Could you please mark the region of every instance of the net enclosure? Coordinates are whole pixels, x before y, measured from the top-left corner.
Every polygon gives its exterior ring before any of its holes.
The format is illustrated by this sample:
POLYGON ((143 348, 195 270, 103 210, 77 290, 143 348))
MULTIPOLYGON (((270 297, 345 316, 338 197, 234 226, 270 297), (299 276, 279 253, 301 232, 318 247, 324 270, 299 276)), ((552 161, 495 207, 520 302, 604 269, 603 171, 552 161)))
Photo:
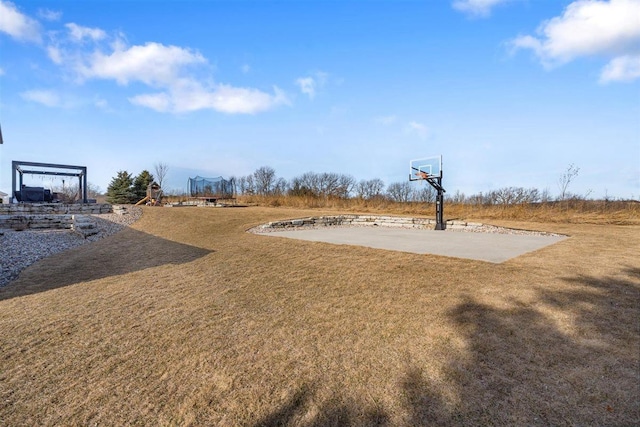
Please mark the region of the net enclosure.
POLYGON ((197 176, 194 178, 189 178, 188 183, 189 193, 191 197, 196 197, 216 199, 230 199, 234 197, 234 179, 224 179, 223 177, 211 178, 206 178, 197 176))

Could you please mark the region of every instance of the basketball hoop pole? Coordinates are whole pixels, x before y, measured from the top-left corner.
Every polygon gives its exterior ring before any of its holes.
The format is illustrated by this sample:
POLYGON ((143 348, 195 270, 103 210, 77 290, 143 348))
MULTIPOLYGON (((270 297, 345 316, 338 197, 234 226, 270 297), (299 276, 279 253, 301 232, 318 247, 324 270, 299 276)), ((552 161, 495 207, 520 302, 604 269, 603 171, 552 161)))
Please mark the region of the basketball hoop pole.
MULTIPOLYGON (((446 224, 444 220, 444 194, 446 191, 442 185, 442 173, 438 176, 430 176, 426 175, 420 178, 421 179, 426 181, 437 191, 436 200, 436 223, 435 230, 446 230, 446 224)), ((414 180, 411 175, 410 176, 410 180, 414 180)))
POLYGON ((444 196, 445 190, 442 185, 442 179, 443 175, 442 168, 442 156, 428 158, 411 160, 409 166, 410 168, 409 181, 423 180, 427 181, 437 192, 436 201, 436 223, 435 230, 446 230, 446 225, 444 218, 444 196))
POLYGON ((444 190, 438 191, 436 202, 436 225, 435 230, 446 230, 446 224, 443 218, 444 196, 444 190))
POLYGON ((444 195, 445 191, 442 185, 442 173, 439 177, 430 177, 426 179, 436 190, 437 191, 436 202, 436 223, 435 230, 446 230, 446 224, 444 221, 444 195))

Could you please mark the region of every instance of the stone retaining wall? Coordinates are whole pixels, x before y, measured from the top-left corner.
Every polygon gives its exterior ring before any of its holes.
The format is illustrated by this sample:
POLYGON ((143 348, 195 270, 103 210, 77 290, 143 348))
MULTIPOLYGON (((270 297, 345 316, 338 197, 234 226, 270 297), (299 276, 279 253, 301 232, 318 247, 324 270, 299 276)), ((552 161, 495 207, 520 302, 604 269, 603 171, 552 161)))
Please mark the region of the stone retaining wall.
POLYGON ((95 225, 89 215, 0 215, 0 229, 25 230, 43 230, 47 229, 58 230, 70 229, 76 231, 84 236, 94 234, 95 225))
POLYGON ((26 230, 27 229, 69 229, 72 227, 73 219, 73 215, 0 215, 0 229, 26 230))
MULTIPOLYGON (((301 227, 343 226, 379 226, 409 228, 434 229, 436 224, 435 219, 385 216, 363 215, 342 215, 338 216, 323 216, 270 222, 259 227, 265 231, 301 227)), ((457 229, 481 227, 481 223, 473 223, 462 221, 446 221, 447 228, 457 229)))
POLYGON ((13 204, 0 204, 0 215, 24 215, 31 214, 38 215, 61 214, 95 214, 112 213, 112 205, 108 204, 73 204, 51 203, 15 203, 13 204))
POLYGON ((82 205, 78 204, 10 204, 8 205, 0 205, 0 229, 26 230, 29 229, 86 229, 88 226, 77 227, 75 222, 87 223, 86 216, 93 214, 112 213, 112 206, 108 204, 86 204, 82 205))

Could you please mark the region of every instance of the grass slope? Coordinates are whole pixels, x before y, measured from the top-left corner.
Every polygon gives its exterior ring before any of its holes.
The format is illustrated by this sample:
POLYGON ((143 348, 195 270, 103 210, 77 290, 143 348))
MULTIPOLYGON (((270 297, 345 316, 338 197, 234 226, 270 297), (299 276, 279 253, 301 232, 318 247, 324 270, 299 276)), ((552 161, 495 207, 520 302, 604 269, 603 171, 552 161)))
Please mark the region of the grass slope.
POLYGON ((481 262, 275 238, 244 233, 247 228, 270 220, 308 216, 319 211, 260 208, 216 209, 180 208, 168 209, 146 208, 142 219, 131 228, 94 244, 50 257, 25 270, 17 281, 0 291, 0 425, 228 425, 265 426, 288 425, 630 425, 639 423, 640 273, 637 250, 640 246, 640 226, 500 223, 569 234, 571 239, 498 265, 481 262))

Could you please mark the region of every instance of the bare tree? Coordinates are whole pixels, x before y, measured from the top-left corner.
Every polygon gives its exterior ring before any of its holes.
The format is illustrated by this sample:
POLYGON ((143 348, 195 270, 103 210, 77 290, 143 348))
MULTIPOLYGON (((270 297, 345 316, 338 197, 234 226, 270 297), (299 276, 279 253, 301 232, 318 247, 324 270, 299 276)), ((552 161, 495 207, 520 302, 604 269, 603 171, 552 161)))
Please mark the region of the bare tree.
POLYGON ((229 182, 231 182, 231 184, 233 191, 234 196, 242 193, 240 191, 240 186, 239 179, 234 176, 230 176, 229 178, 229 182))
POLYGON ((291 185, 289 190, 289 194, 297 196, 303 196, 322 197, 326 198, 333 197, 347 199, 353 190, 355 184, 355 180, 351 175, 332 173, 323 173, 307 172, 302 175, 292 179, 291 185))
POLYGON ((362 180, 357 184, 356 189, 357 197, 364 199, 371 199, 382 195, 385 185, 383 181, 378 178, 368 180, 362 180))
POLYGON ((436 201, 436 191, 431 185, 427 185, 417 190, 414 191, 413 200, 417 202, 423 202, 430 203, 436 201))
POLYGON ((291 182, 288 192, 289 196, 306 196, 313 195, 310 189, 304 185, 301 177, 294 177, 291 182))
POLYGON ((246 178, 245 176, 241 176, 236 180, 237 190, 237 194, 239 195, 243 195, 245 194, 246 186, 246 178))
POLYGON ((460 204, 465 203, 466 197, 464 193, 459 191, 458 189, 454 194, 447 197, 447 200, 451 202, 452 203, 460 204))
POLYGON ((320 177, 318 173, 312 172, 307 172, 299 177, 294 178, 293 187, 297 195, 320 197, 320 177))
POLYGON ((319 194, 323 197, 328 197, 336 195, 339 184, 339 175, 335 173, 328 173, 327 172, 319 174, 319 181, 318 179, 319 186, 318 190, 319 194))
POLYGON ((466 198, 466 203, 469 204, 476 206, 480 206, 484 204, 485 204, 485 196, 481 191, 480 193, 474 194, 471 195, 466 198))
POLYGON ((246 195, 250 195, 255 194, 255 189, 254 178, 252 174, 248 175, 240 178, 239 183, 240 181, 240 186, 241 194, 246 195))
POLYGON ((255 193, 255 189, 253 175, 252 174, 245 176, 241 176, 235 179, 236 184, 237 194, 242 195, 249 195, 255 193))
POLYGON ((355 186, 356 182, 354 177, 346 174, 342 174, 339 178, 338 186, 337 190, 338 192, 337 196, 341 198, 345 199, 349 198, 355 186))
POLYGON ((567 192, 570 184, 577 175, 578 175, 580 168, 575 166, 574 164, 570 164, 565 171, 558 180, 558 184, 560 191, 560 200, 565 200, 568 196, 567 192))
POLYGON ((289 185, 286 179, 285 179, 281 177, 279 178, 278 178, 274 185, 273 192, 276 195, 282 195, 286 194, 289 185))
POLYGON ((87 197, 90 198, 95 198, 102 195, 103 193, 100 187, 88 181, 87 186, 87 197))
MULTIPOLYGON (((66 184, 66 180, 62 180, 62 185, 56 185, 51 187, 51 191, 56 195, 59 200, 71 203, 81 199, 82 195, 80 189, 79 183, 73 182, 70 184, 66 184)), ((103 194, 100 187, 88 181, 87 186, 87 198, 94 199, 103 194)))
POLYGON ((492 204, 511 205, 526 203, 534 203, 539 201, 541 197, 539 191, 535 188, 531 188, 527 189, 522 187, 504 187, 490 192, 490 197, 492 201, 492 204))
POLYGON ((158 162, 154 164, 154 169, 156 181, 162 189, 163 185, 163 182, 168 172, 169 168, 169 167, 166 163, 160 162, 158 162))
POLYGON ((255 171, 253 175, 255 183, 256 193, 263 196, 272 194, 276 181, 276 173, 274 169, 268 166, 262 166, 255 171))
POLYGON ((396 202, 402 202, 402 203, 410 201, 412 198, 413 189, 409 181, 405 181, 403 182, 398 182, 390 184, 387 189, 387 194, 390 199, 396 202))

